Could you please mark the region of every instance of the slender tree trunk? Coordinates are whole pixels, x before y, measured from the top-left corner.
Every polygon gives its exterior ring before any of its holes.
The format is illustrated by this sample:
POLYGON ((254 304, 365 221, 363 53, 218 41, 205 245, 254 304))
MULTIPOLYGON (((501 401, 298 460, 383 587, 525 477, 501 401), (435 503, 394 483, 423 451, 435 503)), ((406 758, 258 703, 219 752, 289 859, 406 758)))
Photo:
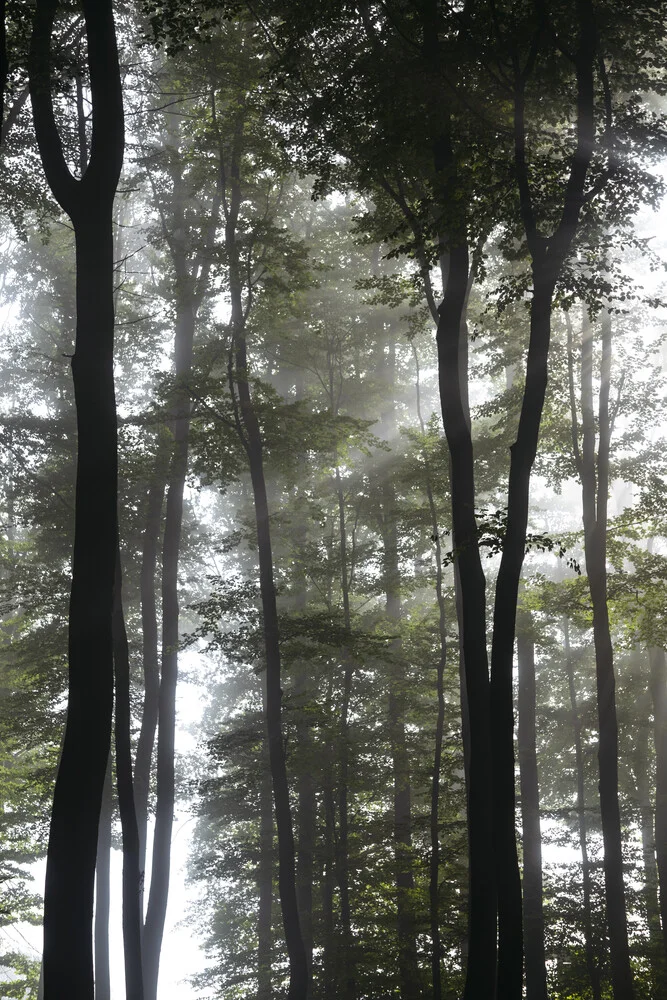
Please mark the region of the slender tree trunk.
MULTIPOLYGON (((259 900, 257 928, 258 934, 258 948, 257 952, 258 970, 258 985, 257 1000, 271 1000, 272 990, 272 914, 273 892, 273 867, 274 863, 273 848, 274 833, 271 777, 268 748, 268 737, 264 732, 262 752, 262 775, 260 789, 260 822, 259 861, 257 873, 259 900)), ((266 715, 266 686, 263 678, 262 683, 262 698, 266 715)))
POLYGON ((122 572, 120 552, 118 547, 116 562, 116 576, 114 594, 113 627, 114 660, 116 693, 115 724, 116 772, 123 847, 122 904, 122 918, 124 949, 126 1000, 143 1000, 143 987, 141 941, 142 922, 141 901, 141 876, 139 854, 139 841, 132 775, 130 679, 129 651, 122 604, 122 572))
POLYGON ((593 343, 591 326, 585 313, 581 358, 581 395, 582 429, 581 470, 585 558, 593 611, 593 625, 596 665, 599 741, 598 757, 600 802, 604 852, 606 912, 609 931, 612 987, 615 1000, 633 1000, 633 980, 629 954, 626 909, 623 879, 622 836, 618 791, 618 727, 616 711, 614 663, 607 602, 607 578, 606 563, 610 433, 609 396, 611 369, 611 318, 607 311, 602 314, 602 352, 599 403, 599 435, 597 464, 595 454, 595 423, 593 405, 593 343))
MULTIPOLYGON (((343 693, 340 715, 339 761, 338 776, 338 804, 339 822, 336 846, 336 868, 340 899, 341 951, 339 959, 345 970, 342 985, 342 1000, 352 1000, 355 994, 355 969, 356 959, 351 924, 351 912, 349 886, 349 784, 350 750, 349 714, 353 677, 353 662, 348 647, 340 649, 343 668, 343 693)), ((347 529, 345 499, 339 465, 337 449, 334 456, 336 498, 338 510, 340 572, 340 584, 343 603, 343 620, 347 634, 351 631, 347 529)), ((335 420, 338 416, 338 394, 335 384, 335 352, 330 349, 328 354, 329 372, 329 403, 331 416, 335 420)))
POLYGON ((112 205, 123 157, 123 121, 121 89, 111 0, 83 0, 96 143, 83 179, 74 179, 64 158, 51 101, 50 44, 57 3, 53 0, 38 0, 28 65, 34 125, 42 161, 52 193, 73 221, 76 249, 76 342, 72 365, 78 432, 75 529, 69 623, 69 681, 67 722, 55 789, 48 848, 44 912, 44 1000, 92 1000, 94 993, 93 966, 93 903, 99 820, 110 748, 113 700, 112 610, 117 540, 117 441, 113 367, 113 337, 114 331, 112 205))
MULTIPOLYGON (((335 857, 335 815, 334 776, 331 761, 327 758, 324 763, 322 792, 324 819, 322 895, 323 945, 322 971, 323 977, 322 989, 325 1000, 335 1000, 337 994, 338 968, 336 949, 334 911, 335 857)), ((328 679, 326 702, 326 717, 331 718, 333 694, 333 670, 328 679)))
POLYGON ((664 949, 663 960, 667 968, 667 659, 663 649, 653 647, 650 651, 650 685, 654 719, 654 732, 656 767, 655 844, 658 879, 660 912, 664 949))
POLYGON ((651 698, 650 685, 638 704, 639 716, 638 723, 639 729, 636 741, 634 760, 634 769, 642 846, 642 857, 644 873, 643 892, 648 931, 649 957, 655 998, 667 995, 667 980, 665 976, 664 949, 661 927, 658 892, 658 880, 656 858, 656 846, 654 838, 654 820, 649 781, 649 741, 651 698))
POLYGON ((266 664, 266 719, 278 846, 279 891, 290 973, 288 1000, 306 1000, 309 990, 309 971, 298 911, 295 872, 295 851, 282 725, 281 657, 268 502, 264 471, 262 435, 250 392, 242 285, 240 253, 237 242, 237 228, 241 204, 240 157, 243 134, 242 110, 234 132, 229 178, 224 168, 224 149, 220 148, 221 186, 225 219, 225 244, 227 253, 231 309, 232 350, 229 369, 229 387, 235 409, 238 432, 248 458, 254 501, 266 664))
MULTIPOLYGON (((409 757, 406 734, 407 683, 405 676, 406 665, 400 635, 396 635, 390 642, 389 665, 388 732, 391 747, 393 779, 393 834, 395 858, 396 898, 396 921, 398 952, 400 1000, 414 1000, 422 995, 420 975, 417 954, 416 928, 413 898, 414 889, 412 829, 412 793, 409 757)), ((386 602, 386 617, 393 633, 399 632, 402 614, 401 599, 401 581, 398 548, 397 507, 396 491, 389 475, 383 469, 381 486, 382 508, 383 579, 386 602)), ((396 353, 395 344, 390 341, 388 358, 381 353, 379 364, 384 367, 387 384, 391 393, 395 384, 396 353)), ((381 432, 390 442, 396 435, 395 410, 393 404, 383 413, 380 423, 381 432)))
POLYGON ((109 935, 111 831, 113 810, 112 777, 111 757, 108 763, 103 791, 102 804, 99 825, 96 870, 94 930, 94 1000, 111 1000, 110 975, 109 935))
POLYGON ((546 962, 544 936, 545 931, 542 891, 542 851, 540 821, 538 770, 536 743, 536 700, 535 653, 530 612, 519 612, 517 624, 518 698, 518 748, 520 772, 523 858, 523 906, 527 1000, 547 1000, 546 962))
POLYGON ((134 772, 134 786, 139 845, 139 858, 142 928, 143 924, 143 899, 144 895, 148 810, 155 736, 157 728, 160 681, 158 643, 158 626, 155 583, 165 484, 161 456, 158 455, 155 472, 148 491, 146 517, 142 543, 140 582, 144 692, 141 723, 136 752, 134 772))
MULTIPOLYGON (((429 458, 425 451, 424 455, 427 495, 436 560, 436 596, 438 607, 438 628, 440 648, 436 677, 437 712, 434 745, 430 811, 430 834, 431 848, 429 870, 429 910, 432 951, 431 959, 433 1000, 441 1000, 442 994, 441 972, 442 952, 440 929, 439 900, 440 844, 439 819, 440 786, 445 713, 444 678, 447 660, 446 613, 442 584, 443 579, 442 554, 437 512, 433 493, 429 458)), ((417 352, 413 342, 413 353, 416 369, 416 387, 417 413, 422 436, 426 434, 421 408, 421 397, 419 363, 417 352)))
POLYGON ((453 533, 456 539, 455 560, 461 586, 461 627, 470 738, 468 801, 469 893, 468 953, 464 1000, 483 1000, 494 997, 496 973, 496 894, 492 842, 492 822, 489 678, 486 644, 486 584, 480 558, 475 510, 475 493, 472 438, 466 416, 464 388, 461 382, 460 343, 469 272, 467 244, 450 249, 449 270, 437 333, 439 384, 443 421, 450 453, 453 533))
POLYGON ((190 394, 185 383, 191 367, 196 314, 195 303, 181 284, 175 339, 175 372, 177 383, 172 410, 173 448, 167 495, 162 560, 162 665, 158 705, 157 778, 156 811, 150 889, 143 937, 144 985, 146 1000, 156 1000, 160 958, 169 891, 171 844, 174 810, 175 786, 174 760, 179 631, 178 570, 180 553, 185 481, 187 472, 190 419, 190 394))
POLYGON ((590 865, 588 853, 584 765, 582 739, 582 727, 578 707, 575 683, 574 666, 570 646, 568 622, 566 618, 563 623, 563 632, 566 668, 575 747, 575 762, 577 786, 576 806, 578 823, 579 842, 582 860, 583 909, 584 944, 587 968, 594 1000, 601 1000, 601 980, 599 963, 597 959, 593 936, 591 898, 591 884, 590 865))

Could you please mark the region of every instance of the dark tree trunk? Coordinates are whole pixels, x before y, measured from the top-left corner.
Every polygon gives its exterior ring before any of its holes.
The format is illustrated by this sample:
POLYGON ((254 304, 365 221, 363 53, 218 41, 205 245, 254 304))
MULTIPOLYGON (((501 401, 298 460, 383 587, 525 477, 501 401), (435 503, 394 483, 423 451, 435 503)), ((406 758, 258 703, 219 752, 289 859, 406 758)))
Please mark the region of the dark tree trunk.
POLYGON ((618 727, 616 710, 614 662, 607 603, 607 575, 606 566, 610 431, 609 398, 611 367, 611 318, 606 311, 602 316, 602 352, 598 417, 599 433, 597 463, 595 453, 595 422, 593 406, 593 345, 591 328, 585 313, 581 358, 582 447, 580 464, 582 488, 585 557, 593 611, 593 625, 596 667, 599 740, 598 758, 601 818, 604 848, 604 867, 607 923, 609 929, 611 972, 614 1000, 633 1000, 633 980, 629 952, 625 897, 623 879, 622 836, 618 791, 618 727))
POLYGON ((637 794, 637 803, 642 845, 642 857, 644 873, 643 893, 649 941, 649 957, 655 997, 667 996, 667 979, 665 975, 664 948, 660 919, 656 857, 656 846, 654 836, 654 820, 649 781, 649 739, 651 703, 650 684, 638 703, 639 717, 634 759, 634 771, 637 794))
MULTIPOLYGON (((336 868, 340 902, 341 947, 338 961, 344 968, 341 989, 341 1000, 352 1000, 355 994, 355 970, 356 958, 352 933, 349 882, 349 798, 350 742, 349 712, 353 677, 353 662, 348 647, 340 649, 343 669, 343 694, 340 713, 339 762, 338 773, 338 804, 339 822, 336 846, 336 868)), ((339 530, 340 584, 343 603, 343 620, 347 633, 351 633, 350 588, 349 579, 347 529, 345 499, 340 471, 337 449, 334 454, 335 482, 339 530)), ((329 395, 330 416, 335 420, 338 416, 339 387, 335 384, 334 364, 338 358, 330 348, 328 353, 329 395)))
POLYGON ((139 844, 139 859, 142 926, 143 928, 143 899, 144 895, 148 808, 155 737, 157 728, 160 678, 159 673, 158 626, 155 585, 165 483, 161 454, 158 454, 155 472, 148 491, 146 517, 142 543, 140 590, 144 692, 141 723, 136 752, 134 772, 134 788, 139 844))
POLYGON ((526 982, 526 1000, 547 1000, 546 960, 544 938, 544 918, 542 888, 542 852, 540 820, 538 770, 536 744, 536 698, 535 653, 530 612, 524 612, 518 614, 517 649, 518 671, 518 748, 520 772, 523 860, 523 906, 526 982))
POLYGON ((139 854, 139 841, 132 775, 130 677, 129 651, 122 602, 122 572, 120 550, 117 550, 116 575, 114 594, 113 630, 115 681, 116 692, 115 721, 116 774, 122 834, 123 858, 122 893, 122 917, 125 970, 126 1000, 143 1000, 143 986, 141 940, 142 923, 141 900, 141 876, 139 854))
POLYGON ((171 844, 174 810, 175 786, 174 760, 179 630, 178 574, 181 540, 184 490, 187 471, 190 421, 190 394, 185 383, 191 367, 196 314, 195 304, 181 284, 175 338, 175 365, 176 387, 172 407, 173 447, 167 494, 162 560, 162 664, 158 704, 157 772, 156 813, 150 887, 143 938, 144 986, 146 1000, 156 1000, 160 958, 169 891, 171 844))
POLYGON ((334 839, 335 810, 333 784, 333 775, 329 767, 325 768, 323 793, 325 826, 323 848, 324 871, 322 881, 323 956, 322 962, 323 994, 326 1000, 335 1000, 338 974, 336 959, 335 921, 334 920, 334 856, 335 852, 334 839))
POLYGON ((582 858, 583 911, 584 942, 586 965, 590 981, 593 1000, 601 1000, 601 984, 600 965, 597 959, 593 935, 591 900, 591 877, 588 850, 585 793, 585 781, 582 736, 582 729, 577 700, 574 670, 569 638, 569 624, 566 618, 563 625, 565 660, 574 737, 577 790, 576 804, 580 850, 582 858))
POLYGON ((29 64, 34 125, 43 164, 52 193, 73 221, 76 246, 76 345, 72 363, 78 435, 75 530, 69 624, 69 687, 67 723, 55 790, 48 849, 44 913, 44 993, 46 1000, 93 1000, 93 902, 99 819, 111 739, 113 689, 112 609, 117 541, 117 484, 116 415, 113 374, 113 335, 114 331, 112 207, 123 156, 123 112, 111 0, 82 0, 87 36, 95 141, 84 177, 78 182, 71 174, 64 157, 51 102, 50 41, 57 4, 54 0, 39 0, 36 9, 29 64))
POLYGON ((250 392, 245 326, 241 261, 237 238, 237 227, 241 205, 240 158, 243 135, 243 108, 233 135, 229 176, 224 168, 224 149, 220 147, 220 166, 221 188, 225 218, 225 244, 227 253, 231 307, 230 325, 232 336, 229 371, 229 388, 233 400, 239 436, 248 458, 254 502, 258 550, 259 574, 266 663, 266 720, 278 846, 279 892, 290 972, 288 1000, 307 1000, 310 977, 298 911, 295 872, 295 847, 289 796, 282 723, 281 657, 268 502, 264 471, 262 435, 250 392))
MULTIPOLYGON (((271 776, 268 748, 268 739, 265 732, 262 745, 262 775, 260 787, 260 818, 259 855, 257 878, 259 900, 257 926, 258 940, 257 956, 258 968, 258 985, 257 1000, 271 1000, 272 992, 272 919, 274 854, 273 849, 274 833, 271 776)), ((266 711, 266 701, 265 678, 262 678, 262 699, 265 715, 266 711)))
POLYGON ((243 439, 249 462, 255 508, 266 663, 267 692, 266 719, 278 841, 279 877, 279 890, 290 969, 288 1000, 305 1000, 308 994, 309 976, 305 949, 299 920, 295 876, 295 853, 282 727, 282 701, 279 635, 267 493, 263 465, 261 433, 249 390, 245 339, 237 327, 235 334, 235 367, 234 382, 230 387, 238 396, 243 439))
MULTIPOLYGON (((412 827, 412 793, 409 756, 406 735, 407 681, 405 675, 406 663, 399 631, 402 614, 401 599, 401 580, 398 549, 397 500, 393 482, 386 469, 381 471, 383 478, 380 488, 382 509, 381 528, 383 551, 383 581, 386 600, 386 615, 392 634, 389 657, 388 734, 391 748, 393 779, 393 835, 395 859, 396 897, 396 921, 400 995, 402 1000, 414 1000, 422 995, 417 952, 416 929, 413 898, 414 890, 412 827)), ((379 363, 383 367, 387 386, 395 386, 396 353, 395 344, 390 341, 388 357, 384 358, 382 342, 378 344, 381 353, 379 363)), ((393 406, 382 414, 379 431, 390 441, 396 436, 396 418, 393 406)))
POLYGON ((663 960, 667 968, 667 660, 664 649, 652 648, 650 652, 650 687, 653 706, 656 767, 655 834, 655 844, 658 879, 660 914, 664 949, 663 960))
POLYGON ((112 772, 111 759, 109 759, 104 785, 99 825, 96 867, 94 930, 94 978, 95 982, 94 993, 95 1000, 111 1000, 109 940, 111 828, 113 811, 112 772))
POLYGON ((533 287, 526 375, 517 438, 511 449, 506 530, 495 594, 491 673, 493 789, 493 826, 498 899, 498 961, 497 1000, 520 1000, 522 993, 523 959, 522 901, 515 828, 515 771, 513 730, 514 724, 512 678, 517 598, 527 533, 530 478, 536 452, 547 384, 553 291, 576 233, 585 193, 586 179, 595 141, 593 68, 596 52, 596 30, 591 0, 577 0, 576 11, 579 23, 579 40, 573 58, 577 82, 577 143, 565 189, 562 214, 553 236, 542 237, 535 212, 526 155, 525 88, 533 63, 522 69, 516 64, 514 119, 515 163, 522 218, 531 257, 533 287))
MULTIPOLYGON (((442 994, 441 972, 442 952, 440 929, 439 902, 440 844, 439 821, 440 786, 445 713, 444 678, 447 660, 446 611, 442 584, 443 579, 442 553, 436 504, 434 499, 429 458, 425 451, 424 457, 427 495, 436 560, 436 596, 438 607, 438 626, 440 649, 436 675, 437 712, 434 745, 430 811, 429 915, 432 946, 431 964, 433 1000, 441 1000, 442 994)), ((419 362, 417 352, 413 342, 413 353, 416 369, 416 387, 417 413, 422 435, 426 434, 421 408, 421 396, 419 362)))
POLYGON ((443 421, 451 458, 452 521, 456 540, 455 559, 461 587, 461 609, 460 620, 470 739, 468 798, 469 894, 468 954, 464 1000, 485 1000, 494 996, 496 972, 496 895, 492 843, 492 819, 489 681, 486 636, 485 580, 480 558, 475 510, 475 493, 472 438, 466 415, 464 387, 461 382, 460 343, 469 272, 467 244, 450 249, 449 270, 437 333, 439 384, 443 421))

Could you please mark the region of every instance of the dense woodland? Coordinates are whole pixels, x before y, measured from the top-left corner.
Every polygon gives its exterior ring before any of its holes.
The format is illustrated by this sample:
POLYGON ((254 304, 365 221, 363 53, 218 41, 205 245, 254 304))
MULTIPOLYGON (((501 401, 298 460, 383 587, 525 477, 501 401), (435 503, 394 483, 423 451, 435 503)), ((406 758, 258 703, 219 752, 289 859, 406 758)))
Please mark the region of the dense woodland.
POLYGON ((111 1000, 111 968, 124 963, 125 1000, 169 1000, 182 990, 159 981, 161 955, 179 950, 179 931, 165 933, 168 897, 186 898, 171 848, 176 814, 190 819, 187 927, 201 942, 201 966, 184 995, 210 1000, 663 1000, 667 995, 667 385, 664 206, 667 171, 667 3, 636 0, 217 0, 1 0, 0 5, 0 686, 0 862, 1 998, 111 1000), (111 899, 122 899, 122 951, 110 945, 111 899), (43 955, 11 945, 43 921, 43 955))

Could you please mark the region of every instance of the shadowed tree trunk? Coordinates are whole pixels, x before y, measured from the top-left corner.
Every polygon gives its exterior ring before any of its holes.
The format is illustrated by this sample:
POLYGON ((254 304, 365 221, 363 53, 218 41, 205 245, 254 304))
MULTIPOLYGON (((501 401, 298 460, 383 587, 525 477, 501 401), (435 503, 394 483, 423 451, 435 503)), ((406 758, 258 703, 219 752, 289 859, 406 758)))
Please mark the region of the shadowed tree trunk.
POLYGON ((539 23, 534 46, 523 68, 515 61, 514 125, 515 163, 523 225, 531 259, 532 293, 526 375, 516 440, 511 447, 506 528, 495 592, 491 667, 491 723, 493 754, 493 823, 498 901, 498 961, 497 1000, 521 1000, 523 971, 522 901, 515 828, 515 766, 514 753, 513 670, 516 608, 527 533, 531 471, 535 459, 547 385, 552 303, 556 283, 577 231, 586 188, 586 179, 595 141, 594 95, 594 64, 596 53, 596 30, 591 0, 577 0, 576 9, 579 31, 577 46, 572 58, 577 79, 576 147, 567 179, 561 216, 553 235, 544 238, 540 230, 530 181, 526 147, 525 87, 534 67, 543 25, 539 23))
MULTIPOLYGON (((200 229, 195 228, 187 214, 191 193, 187 190, 182 158, 179 154, 180 134, 172 122, 167 127, 165 141, 171 155, 167 167, 171 185, 169 204, 165 204, 153 185, 163 236, 169 250, 175 281, 174 387, 170 402, 170 428, 173 442, 167 481, 165 524, 162 550, 162 649, 161 649, 161 672, 158 692, 157 766, 156 766, 156 810, 152 857, 151 880, 143 935, 144 992, 147 1000, 156 1000, 162 945, 170 885, 171 841, 174 816, 176 692, 178 682, 179 594, 178 594, 178 569, 181 549, 183 501, 188 466, 192 390, 189 385, 197 315, 208 287, 221 196, 216 191, 208 205, 202 206, 205 220, 200 229)), ((154 723, 154 665, 150 664, 154 649, 154 636, 150 634, 149 664, 151 669, 150 717, 144 753, 144 767, 149 759, 150 728, 154 723)), ((146 574, 154 557, 153 545, 156 544, 155 521, 151 524, 152 537, 148 541, 146 574)), ((146 618, 153 629, 151 595, 147 594, 146 618)), ((151 518, 157 518, 159 485, 153 497, 151 518)))
POLYGON ((112 611, 117 543, 117 439, 113 368, 113 337, 114 331, 112 206, 123 158, 123 115, 120 79, 111 0, 82 0, 87 35, 93 127, 90 158, 83 178, 73 178, 64 156, 51 101, 50 58, 51 37, 58 4, 53 0, 38 0, 29 59, 30 90, 36 136, 47 179, 56 200, 73 221, 76 249, 76 343, 72 364, 78 433, 75 530, 69 624, 69 679, 67 723, 54 794, 47 861, 44 912, 44 1000, 92 1000, 94 994, 92 929, 95 868, 100 811, 111 740, 113 682, 112 611))
MULTIPOLYGON (((438 896, 439 892, 440 852, 439 819, 440 783, 445 711, 444 678, 447 661, 446 613, 442 585, 443 579, 442 554, 437 512, 433 492, 429 458, 425 449, 424 456, 427 495, 436 560, 436 596, 438 607, 438 631, 440 646, 440 655, 437 666, 436 681, 437 712, 434 745, 430 811, 430 835, 431 847, 429 869, 429 912, 432 947, 431 961, 433 1000, 441 1000, 442 994, 441 972, 442 952, 438 896)), ((417 351, 413 341, 412 346, 416 370, 416 390, 417 412, 421 433, 424 438, 427 430, 422 416, 419 362, 417 351)))
POLYGON ((147 838, 148 805, 155 737, 157 727, 160 677, 159 672, 158 627, 155 584, 165 484, 161 456, 158 455, 154 475, 148 490, 144 531, 143 530, 140 581, 140 595, 142 630, 142 655, 144 690, 141 723, 135 758, 134 777, 134 786, 139 844, 139 859, 142 926, 143 928, 143 902, 145 883, 145 866, 147 838))
POLYGON ((593 937, 591 898, 591 872, 588 851, 584 765, 582 739, 582 728, 577 700, 573 660, 570 645, 568 619, 563 620, 563 630, 565 660, 572 722, 574 737, 576 778, 577 786, 576 801, 579 841, 582 860, 583 910, 584 944, 586 964, 592 990, 593 1000, 601 1000, 601 985, 600 964, 597 959, 593 937))
POLYGON ((531 614, 521 610, 517 617, 518 702, 518 749, 520 773, 523 861, 523 905, 526 979, 526 1000, 547 1000, 546 960, 544 938, 544 919, 542 889, 542 851, 540 821, 538 768, 536 746, 536 699, 535 654, 531 614))
MULTIPOLYGON (((271 778, 268 749, 268 738, 264 731, 262 743, 262 775, 260 787, 260 818, 259 859, 257 878, 259 899, 257 924, 258 940, 257 956, 258 968, 258 985, 257 1000, 271 1000, 272 992, 272 919, 274 857, 273 852, 274 829, 273 818, 271 778)), ((266 688, 265 677, 262 677, 262 697, 264 716, 266 713, 266 688)))
POLYGON ((310 977, 299 917, 296 889, 294 836, 290 806, 282 722, 281 657, 268 500, 264 471, 262 434, 250 391, 245 325, 241 261, 237 238, 237 229, 241 205, 240 160, 243 135, 243 107, 241 107, 233 135, 227 171, 225 152, 221 142, 219 159, 231 306, 230 329, 232 334, 228 378, 236 419, 236 428, 248 459, 253 494, 257 537, 260 589, 266 663, 266 721, 278 845, 279 891, 290 973, 288 1000, 307 1000, 310 977))
POLYGON ((113 616, 113 635, 116 696, 115 713, 115 755, 119 810, 121 821, 123 856, 122 893, 122 918, 125 970, 126 1000, 143 1000, 143 985, 141 939, 142 922, 141 901, 141 878, 137 818, 135 808, 132 772, 131 737, 130 674, 129 654, 122 602, 122 574, 120 548, 117 552, 113 616))
POLYGON ((179 628, 178 574, 182 527, 184 490, 187 471, 190 418, 190 396, 185 382, 191 366, 196 310, 193 301, 182 288, 178 307, 175 342, 175 370, 177 386, 172 405, 173 448, 167 493, 162 560, 162 665, 158 701, 156 812, 150 886, 143 939, 145 1000, 156 1000, 160 958, 169 891, 171 842, 174 812, 175 781, 174 764, 179 628))
POLYGON ((616 709, 614 663, 607 602, 607 573, 606 566, 610 436, 611 430, 609 404, 612 347, 611 340, 611 318, 606 309, 601 316, 602 346, 598 416, 599 435, 597 461, 595 453, 596 430, 593 403, 593 339, 592 330, 585 305, 581 354, 581 408, 582 444, 578 463, 582 487, 585 559, 593 611, 599 739, 599 786, 604 855, 606 910, 609 932, 611 971, 614 1000, 633 1000, 633 979, 630 961, 623 875, 622 836, 618 791, 618 727, 616 709))

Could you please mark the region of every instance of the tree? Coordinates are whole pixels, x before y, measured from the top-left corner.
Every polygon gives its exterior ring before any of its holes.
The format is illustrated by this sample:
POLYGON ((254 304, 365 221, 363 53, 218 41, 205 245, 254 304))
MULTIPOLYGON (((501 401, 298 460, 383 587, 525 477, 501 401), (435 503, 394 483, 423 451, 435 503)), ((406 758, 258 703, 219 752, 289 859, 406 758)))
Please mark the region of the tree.
POLYGON ((123 157, 123 118, 120 79, 111 2, 84 4, 93 113, 93 134, 89 161, 84 175, 77 181, 68 168, 55 119, 50 78, 50 41, 58 5, 54 0, 37 3, 30 56, 30 87, 36 135, 47 179, 56 199, 70 217, 75 230, 77 265, 77 332, 72 368, 77 409, 78 444, 75 527, 70 614, 68 715, 52 813, 45 896, 44 988, 46 1000, 64 993, 79 998, 93 997, 92 923, 94 878, 101 799, 110 748, 113 689, 112 611, 118 539, 117 500, 116 417, 113 378, 113 274, 112 205, 123 157))

